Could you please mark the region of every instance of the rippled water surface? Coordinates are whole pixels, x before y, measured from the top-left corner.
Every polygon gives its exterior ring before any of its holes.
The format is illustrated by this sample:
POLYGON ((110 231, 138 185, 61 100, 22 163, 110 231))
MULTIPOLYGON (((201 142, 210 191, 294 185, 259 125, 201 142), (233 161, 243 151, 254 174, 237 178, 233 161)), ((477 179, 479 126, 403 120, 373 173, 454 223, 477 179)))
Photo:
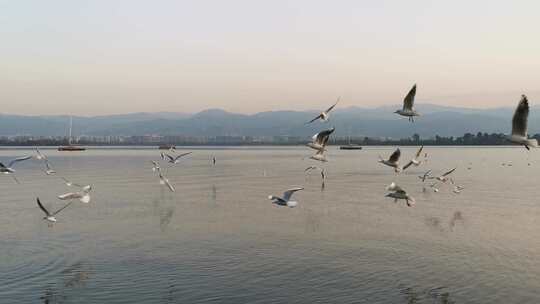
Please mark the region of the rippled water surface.
MULTIPOLYGON (((309 154, 307 147, 273 148, 187 149, 195 152, 175 167, 166 169, 166 175, 177 190, 174 194, 161 186, 149 160, 159 160, 158 149, 96 149, 75 153, 44 150, 58 174, 46 177, 37 159, 16 165, 20 186, 8 176, 0 176, 1 211, 0 219, 0 303, 512 303, 540 303, 540 182, 537 177, 540 167, 540 151, 528 152, 521 148, 448 148, 426 147, 429 162, 396 176, 391 169, 377 163, 378 154, 389 155, 393 148, 368 148, 361 151, 340 151, 333 147, 328 151, 327 179, 323 188, 319 174, 304 175, 304 169, 313 162, 301 159, 309 154), (94 185, 90 204, 76 202, 58 215, 58 223, 49 228, 35 202, 38 195, 47 207, 56 210, 64 204, 55 197, 71 190, 58 177, 63 176, 78 183, 94 185), (456 195, 450 186, 441 186, 439 192, 423 191, 418 175, 429 169, 438 174, 457 165, 455 181, 466 189, 456 195), (416 207, 410 208, 385 197, 385 185, 395 180, 416 198, 416 207), (270 194, 279 195, 290 186, 302 186, 306 189, 294 195, 299 204, 297 208, 275 207, 266 197, 270 194), (216 156, 217 165, 211 166, 211 157, 216 156)), ((0 152, 0 162, 32 151, 2 148, 0 152)), ((402 148, 402 158, 409 159, 416 148, 402 148)))

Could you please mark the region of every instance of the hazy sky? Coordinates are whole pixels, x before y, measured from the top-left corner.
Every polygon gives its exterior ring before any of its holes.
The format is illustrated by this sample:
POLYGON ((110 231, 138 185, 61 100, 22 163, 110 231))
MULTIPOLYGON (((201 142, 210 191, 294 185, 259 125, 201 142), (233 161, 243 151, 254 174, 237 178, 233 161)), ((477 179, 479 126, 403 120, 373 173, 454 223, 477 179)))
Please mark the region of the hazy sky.
POLYGON ((0 113, 43 114, 67 113, 86 115, 148 111, 192 112, 216 107, 231 111, 249 113, 268 110, 291 109, 297 110, 325 108, 341 94, 343 106, 372 106, 399 103, 414 82, 418 83, 417 106, 421 110, 421 102, 476 107, 514 106, 522 93, 528 94, 532 104, 540 104, 540 1, 317 1, 243 0, 143 1, 125 0, 51 1, 0 0, 0 113))

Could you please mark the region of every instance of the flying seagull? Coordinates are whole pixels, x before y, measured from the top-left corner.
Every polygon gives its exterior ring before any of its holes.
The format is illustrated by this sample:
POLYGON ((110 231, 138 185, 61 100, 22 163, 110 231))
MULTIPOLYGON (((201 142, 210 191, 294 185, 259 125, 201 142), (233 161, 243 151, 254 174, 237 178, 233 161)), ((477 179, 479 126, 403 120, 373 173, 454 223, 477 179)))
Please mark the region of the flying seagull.
POLYGON ((303 171, 307 173, 308 172, 314 170, 319 170, 321 175, 321 177, 324 181, 325 177, 325 171, 324 169, 317 166, 310 166, 308 167, 303 171))
POLYGON ((318 150, 315 155, 310 156, 309 159, 310 159, 322 162, 326 162, 328 161, 324 155, 324 151, 322 150, 318 150))
POLYGON ((82 186, 82 190, 78 192, 72 192, 63 194, 58 196, 58 199, 63 200, 69 200, 78 199, 80 202, 85 203, 89 203, 91 199, 90 194, 89 194, 92 189, 92 185, 88 185, 83 187, 82 186))
POLYGON ((70 187, 74 186, 76 187, 83 188, 83 186, 79 184, 74 183, 70 181, 63 177, 60 178, 63 180, 66 185, 66 186, 70 187))
POLYGON ((329 120, 329 112, 337 105, 340 100, 340 97, 339 97, 334 105, 333 105, 326 110, 322 112, 316 117, 310 121, 305 124, 309 124, 319 119, 326 122, 329 120))
POLYGON ((158 163, 155 161, 151 161, 151 162, 153 165, 152 170, 153 172, 158 171, 160 171, 160 168, 159 163, 158 163))
POLYGON ((448 176, 454 172, 457 168, 456 167, 446 172, 440 176, 434 177, 429 177, 429 179, 435 179, 440 182, 445 183, 449 180, 451 180, 453 182, 448 176))
POLYGON ((414 122, 414 116, 420 116, 420 114, 414 110, 414 101, 416 93, 416 84, 414 84, 414 85, 406 96, 403 102, 403 108, 400 110, 396 110, 394 113, 398 114, 402 116, 405 116, 409 118, 409 121, 414 122))
POLYGON ((379 160, 378 162, 394 168, 395 172, 398 173, 402 171, 402 169, 399 165, 399 160, 401 153, 400 149, 398 147, 391 155, 388 160, 383 159, 379 154, 379 160))
POLYGON ((180 158, 182 158, 182 157, 190 154, 193 152, 186 152, 188 153, 183 153, 178 155, 174 157, 168 154, 164 153, 161 154, 165 156, 164 157, 168 158, 168 162, 174 164, 178 164, 180 162, 180 158))
POLYGON ((72 201, 68 203, 63 207, 53 213, 50 213, 42 204, 39 198, 37 198, 37 203, 39 207, 46 215, 43 219, 48 221, 50 225, 58 221, 57 220, 55 217, 55 215, 59 213, 61 211, 69 206, 72 202, 72 201))
POLYGON ((56 173, 56 172, 50 165, 48 160, 45 160, 45 164, 46 168, 44 171, 46 174, 47 175, 52 175, 56 173))
POLYGON ((43 154, 41 152, 39 149, 39 148, 36 147, 36 159, 41 160, 47 160, 47 157, 43 154))
POLYGON ((428 170, 428 171, 423 174, 424 175, 418 176, 420 180, 421 178, 422 182, 426 182, 424 181, 429 177, 432 170, 428 170))
POLYGON ((403 189, 394 183, 391 184, 391 185, 387 187, 388 191, 394 191, 392 192, 387 194, 386 197, 389 197, 394 198, 394 202, 396 202, 396 204, 399 199, 402 199, 406 201, 407 206, 412 207, 415 203, 415 199, 411 196, 403 189))
POLYGON ((160 184, 162 185, 166 185, 169 189, 171 192, 175 192, 175 188, 170 183, 168 179, 162 175, 161 171, 159 172, 160 184))
POLYGON ((537 148, 538 144, 536 139, 528 139, 527 132, 527 124, 529 112, 529 106, 527 97, 524 95, 522 95, 521 99, 515 111, 512 121, 512 133, 510 137, 510 141, 516 144, 523 145, 529 151, 531 146, 537 148))
POLYGON ((292 195, 296 192, 305 189, 300 187, 295 187, 297 188, 292 188, 287 190, 283 193, 282 197, 279 197, 271 195, 268 196, 268 199, 272 200, 272 204, 273 203, 279 206, 287 206, 292 208, 297 206, 297 202, 295 201, 291 201, 291 199, 292 195))
POLYGON ((313 138, 312 142, 308 143, 307 146, 313 149, 318 150, 325 150, 325 148, 329 139, 330 135, 335 131, 335 127, 331 129, 325 130, 313 135, 312 140, 313 138))
POLYGON ((423 149, 423 147, 422 145, 415 155, 415 157, 408 163, 403 167, 403 170, 405 170, 409 167, 414 164, 415 166, 419 166, 422 162, 423 161, 419 160, 421 153, 423 149))
POLYGON ((10 161, 7 166, 0 162, 0 173, 11 175, 14 180, 18 183, 20 183, 19 182, 13 174, 15 173, 15 169, 14 171, 13 167, 17 162, 20 162, 32 158, 32 156, 26 156, 24 157, 17 158, 15 159, 10 161))

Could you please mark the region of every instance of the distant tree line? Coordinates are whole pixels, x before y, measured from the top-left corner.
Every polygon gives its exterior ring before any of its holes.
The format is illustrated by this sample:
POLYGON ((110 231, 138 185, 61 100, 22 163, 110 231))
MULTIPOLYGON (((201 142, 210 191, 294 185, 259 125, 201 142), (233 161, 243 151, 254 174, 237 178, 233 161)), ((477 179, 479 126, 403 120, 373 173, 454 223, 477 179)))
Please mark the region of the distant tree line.
MULTIPOLYGON (((382 139, 365 137, 363 140, 354 142, 362 145, 398 145, 402 146, 419 145, 431 145, 450 146, 454 145, 459 146, 466 146, 470 145, 475 146, 490 145, 510 145, 507 135, 500 133, 491 133, 491 134, 479 132, 477 134, 467 133, 462 136, 458 137, 451 136, 447 137, 437 135, 433 138, 423 139, 417 134, 415 134, 411 137, 402 139, 382 139)), ((540 134, 536 134, 532 137, 540 141, 540 134)), ((338 144, 342 144, 345 142, 340 140, 338 144)))
MULTIPOLYGON (((345 137, 331 137, 329 144, 334 145, 342 145, 353 144, 367 146, 387 145, 398 146, 436 145, 441 146, 471 146, 494 145, 510 145, 507 135, 500 133, 486 133, 478 132, 477 134, 467 133, 462 136, 458 137, 451 136, 447 137, 437 135, 433 138, 421 138, 417 133, 408 138, 397 139, 387 138, 355 137, 353 138, 345 137)), ((136 145, 140 146, 172 145, 182 146, 191 145, 231 146, 235 145, 246 146, 281 145, 303 145, 310 141, 311 137, 302 138, 296 137, 286 142, 269 140, 263 141, 241 140, 229 141, 213 141, 209 142, 199 139, 192 142, 186 141, 181 143, 167 142, 156 142, 148 143, 134 142, 127 140, 121 143, 116 143, 80 140, 74 142, 74 144, 90 146, 132 146, 136 145)), ((58 146, 67 144, 67 139, 46 139, 42 138, 36 139, 12 140, 5 138, 0 138, 0 146, 58 146)), ((536 134, 532 137, 540 141, 540 134, 536 134)))

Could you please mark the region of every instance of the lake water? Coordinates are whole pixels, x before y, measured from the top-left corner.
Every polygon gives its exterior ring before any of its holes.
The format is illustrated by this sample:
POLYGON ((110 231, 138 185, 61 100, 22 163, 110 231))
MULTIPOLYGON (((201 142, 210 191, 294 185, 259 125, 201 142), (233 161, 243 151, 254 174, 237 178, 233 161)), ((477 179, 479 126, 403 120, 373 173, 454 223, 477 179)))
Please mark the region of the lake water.
MULTIPOLYGON (((540 151, 529 152, 519 147, 452 148, 425 147, 429 161, 398 176, 389 168, 377 163, 378 153, 388 157, 393 148, 367 148, 361 151, 341 151, 331 146, 328 152, 327 179, 323 189, 319 175, 315 172, 306 178, 304 169, 315 162, 301 159, 310 153, 306 147, 209 149, 193 147, 193 154, 164 173, 177 190, 173 194, 159 184, 159 179, 151 170, 150 160, 159 160, 158 149, 96 149, 75 153, 42 150, 58 172, 57 176, 45 176, 37 159, 16 164, 20 186, 8 176, 0 176, 1 205, 0 224, 0 303, 540 303, 540 189, 537 176, 540 168, 540 151), (77 183, 94 185, 90 204, 75 203, 58 215, 58 223, 49 228, 34 200, 38 195, 46 207, 57 210, 64 204, 55 196, 75 189, 66 187, 58 176, 63 176, 77 183), (429 189, 424 193, 418 175, 430 168, 436 174, 456 166, 455 181, 466 189, 456 195, 450 186, 441 186, 438 194, 429 189), (299 204, 296 208, 276 207, 266 198, 270 194, 279 195, 290 186, 302 186, 306 189, 294 195, 299 204), (385 185, 395 181, 417 199, 413 208, 386 197, 385 185), (216 156, 217 165, 211 166, 211 157, 216 156)), ((0 162, 27 154, 32 151, 3 148, 0 152, 0 162)), ((417 149, 402 148, 402 161, 409 160, 417 149)))

